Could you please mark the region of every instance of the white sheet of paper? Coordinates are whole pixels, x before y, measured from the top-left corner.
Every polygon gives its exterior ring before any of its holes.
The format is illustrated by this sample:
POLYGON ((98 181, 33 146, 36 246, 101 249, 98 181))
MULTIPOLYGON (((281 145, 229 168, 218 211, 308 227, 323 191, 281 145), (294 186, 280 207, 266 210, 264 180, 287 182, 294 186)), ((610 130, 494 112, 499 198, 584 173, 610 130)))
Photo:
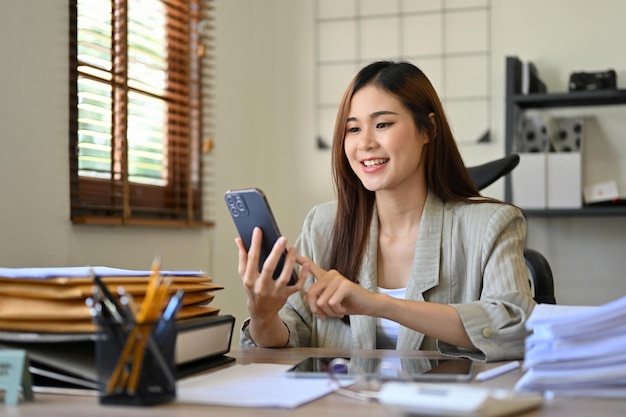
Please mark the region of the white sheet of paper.
MULTIPOLYGON (((0 277, 13 278, 21 278, 42 279, 56 277, 88 277, 91 269, 96 275, 103 276, 151 276, 152 270, 133 270, 107 267, 103 266, 79 266, 77 267, 45 267, 23 268, 0 268, 0 277)), ((201 276, 205 274, 201 271, 177 270, 171 271, 159 271, 161 275, 190 276, 201 276)))
POLYGON ((222 370, 178 380, 176 402, 244 407, 287 408, 294 408, 333 392, 337 388, 331 381, 325 378, 295 378, 286 375, 286 371, 293 365, 257 363, 243 365, 237 364, 222 370))

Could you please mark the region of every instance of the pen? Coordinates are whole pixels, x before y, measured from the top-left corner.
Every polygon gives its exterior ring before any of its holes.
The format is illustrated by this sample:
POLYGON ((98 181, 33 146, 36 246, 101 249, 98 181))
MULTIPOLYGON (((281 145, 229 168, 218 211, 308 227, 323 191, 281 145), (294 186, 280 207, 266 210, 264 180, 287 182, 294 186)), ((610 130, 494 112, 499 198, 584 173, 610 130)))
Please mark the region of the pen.
POLYGON ((154 336, 157 341, 161 340, 165 331, 167 327, 176 317, 182 306, 182 300, 184 295, 184 291, 179 288, 176 292, 170 299, 161 316, 156 327, 153 332, 154 336))
POLYGON ((97 276, 91 268, 89 273, 93 281, 102 295, 100 298, 111 314, 116 321, 121 324, 124 320, 124 315, 122 310, 119 304, 116 299, 113 295, 108 289, 106 285, 98 275, 97 276))
POLYGON ((496 377, 506 373, 514 370, 520 367, 520 361, 513 361, 497 367, 484 371, 478 373, 475 378, 476 381, 485 381, 496 377))

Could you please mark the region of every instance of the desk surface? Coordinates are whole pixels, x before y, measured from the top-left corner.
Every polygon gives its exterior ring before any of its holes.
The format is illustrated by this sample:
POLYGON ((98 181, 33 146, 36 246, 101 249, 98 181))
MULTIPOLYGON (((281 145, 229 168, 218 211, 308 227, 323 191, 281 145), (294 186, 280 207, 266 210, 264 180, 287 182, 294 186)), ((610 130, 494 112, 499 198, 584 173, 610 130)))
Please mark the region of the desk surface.
MULTIPOLYGON (((357 415, 361 417, 386 416, 392 415, 389 409, 380 404, 356 400, 337 394, 332 394, 294 409, 258 409, 196 405, 170 403, 149 407, 125 407, 106 405, 100 405, 97 397, 58 395, 37 393, 35 403, 21 403, 17 406, 0 403, 0 415, 11 417, 48 417, 55 416, 74 417, 127 416, 174 417, 178 416, 193 417, 219 416, 224 417, 250 416, 252 412, 256 417, 279 417, 283 416, 296 417, 316 417, 324 415, 357 415)), ((572 398, 557 398, 548 402, 540 409, 517 415, 521 417, 549 416, 561 417, 592 416, 596 417, 621 416, 626 408, 626 399, 621 400, 572 398)), ((350 356, 350 351, 311 348, 265 349, 234 348, 229 355, 236 358, 236 362, 241 364, 259 362, 294 364, 300 360, 310 356, 350 356)), ((522 374, 521 369, 481 383, 481 386, 504 388, 511 387, 522 374)), ((372 350, 358 353, 374 357, 397 355, 395 351, 372 350)), ((401 352, 412 357, 433 357, 433 352, 401 352)), ((498 364, 486 364, 478 363, 476 370, 480 371, 498 364)))

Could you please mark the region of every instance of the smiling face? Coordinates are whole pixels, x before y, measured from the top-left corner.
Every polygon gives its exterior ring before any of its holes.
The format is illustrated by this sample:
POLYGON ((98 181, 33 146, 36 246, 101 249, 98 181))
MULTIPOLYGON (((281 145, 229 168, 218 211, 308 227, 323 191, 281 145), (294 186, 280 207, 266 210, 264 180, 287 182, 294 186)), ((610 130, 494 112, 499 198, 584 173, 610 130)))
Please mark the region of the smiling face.
POLYGON ((344 143, 344 151, 351 167, 366 189, 376 192, 387 191, 415 192, 417 188, 426 186, 423 158, 424 154, 424 145, 430 141, 427 134, 418 129, 410 112, 396 97, 370 84, 357 91, 351 99, 346 128, 344 143))

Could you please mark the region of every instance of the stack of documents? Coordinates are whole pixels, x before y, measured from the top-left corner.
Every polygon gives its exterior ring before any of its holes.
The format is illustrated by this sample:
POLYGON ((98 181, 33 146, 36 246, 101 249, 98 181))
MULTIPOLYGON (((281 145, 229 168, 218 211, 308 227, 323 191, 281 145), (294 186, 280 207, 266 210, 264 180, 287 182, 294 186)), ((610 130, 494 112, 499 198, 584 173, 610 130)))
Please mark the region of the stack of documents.
MULTIPOLYGON (((72 267, 68 268, 0 268, 0 331, 60 333, 92 333, 96 331, 89 309, 85 304, 86 298, 91 297, 94 283, 89 273, 99 275, 112 294, 117 294, 120 289, 134 298, 135 302, 140 303, 145 295, 149 277, 152 271, 129 270, 104 267, 72 267)), ((212 278, 199 271, 160 271, 160 275, 172 278, 170 289, 172 293, 180 289, 184 290, 183 306, 178 315, 178 319, 219 314, 220 308, 210 305, 214 297, 214 292, 224 288, 213 283, 212 278)))
POLYGON ((527 328, 533 332, 527 339, 524 366, 527 371, 516 386, 516 390, 550 392, 559 395, 595 397, 626 397, 626 297, 596 307, 580 306, 565 306, 542 304, 536 306, 527 323, 527 328))

